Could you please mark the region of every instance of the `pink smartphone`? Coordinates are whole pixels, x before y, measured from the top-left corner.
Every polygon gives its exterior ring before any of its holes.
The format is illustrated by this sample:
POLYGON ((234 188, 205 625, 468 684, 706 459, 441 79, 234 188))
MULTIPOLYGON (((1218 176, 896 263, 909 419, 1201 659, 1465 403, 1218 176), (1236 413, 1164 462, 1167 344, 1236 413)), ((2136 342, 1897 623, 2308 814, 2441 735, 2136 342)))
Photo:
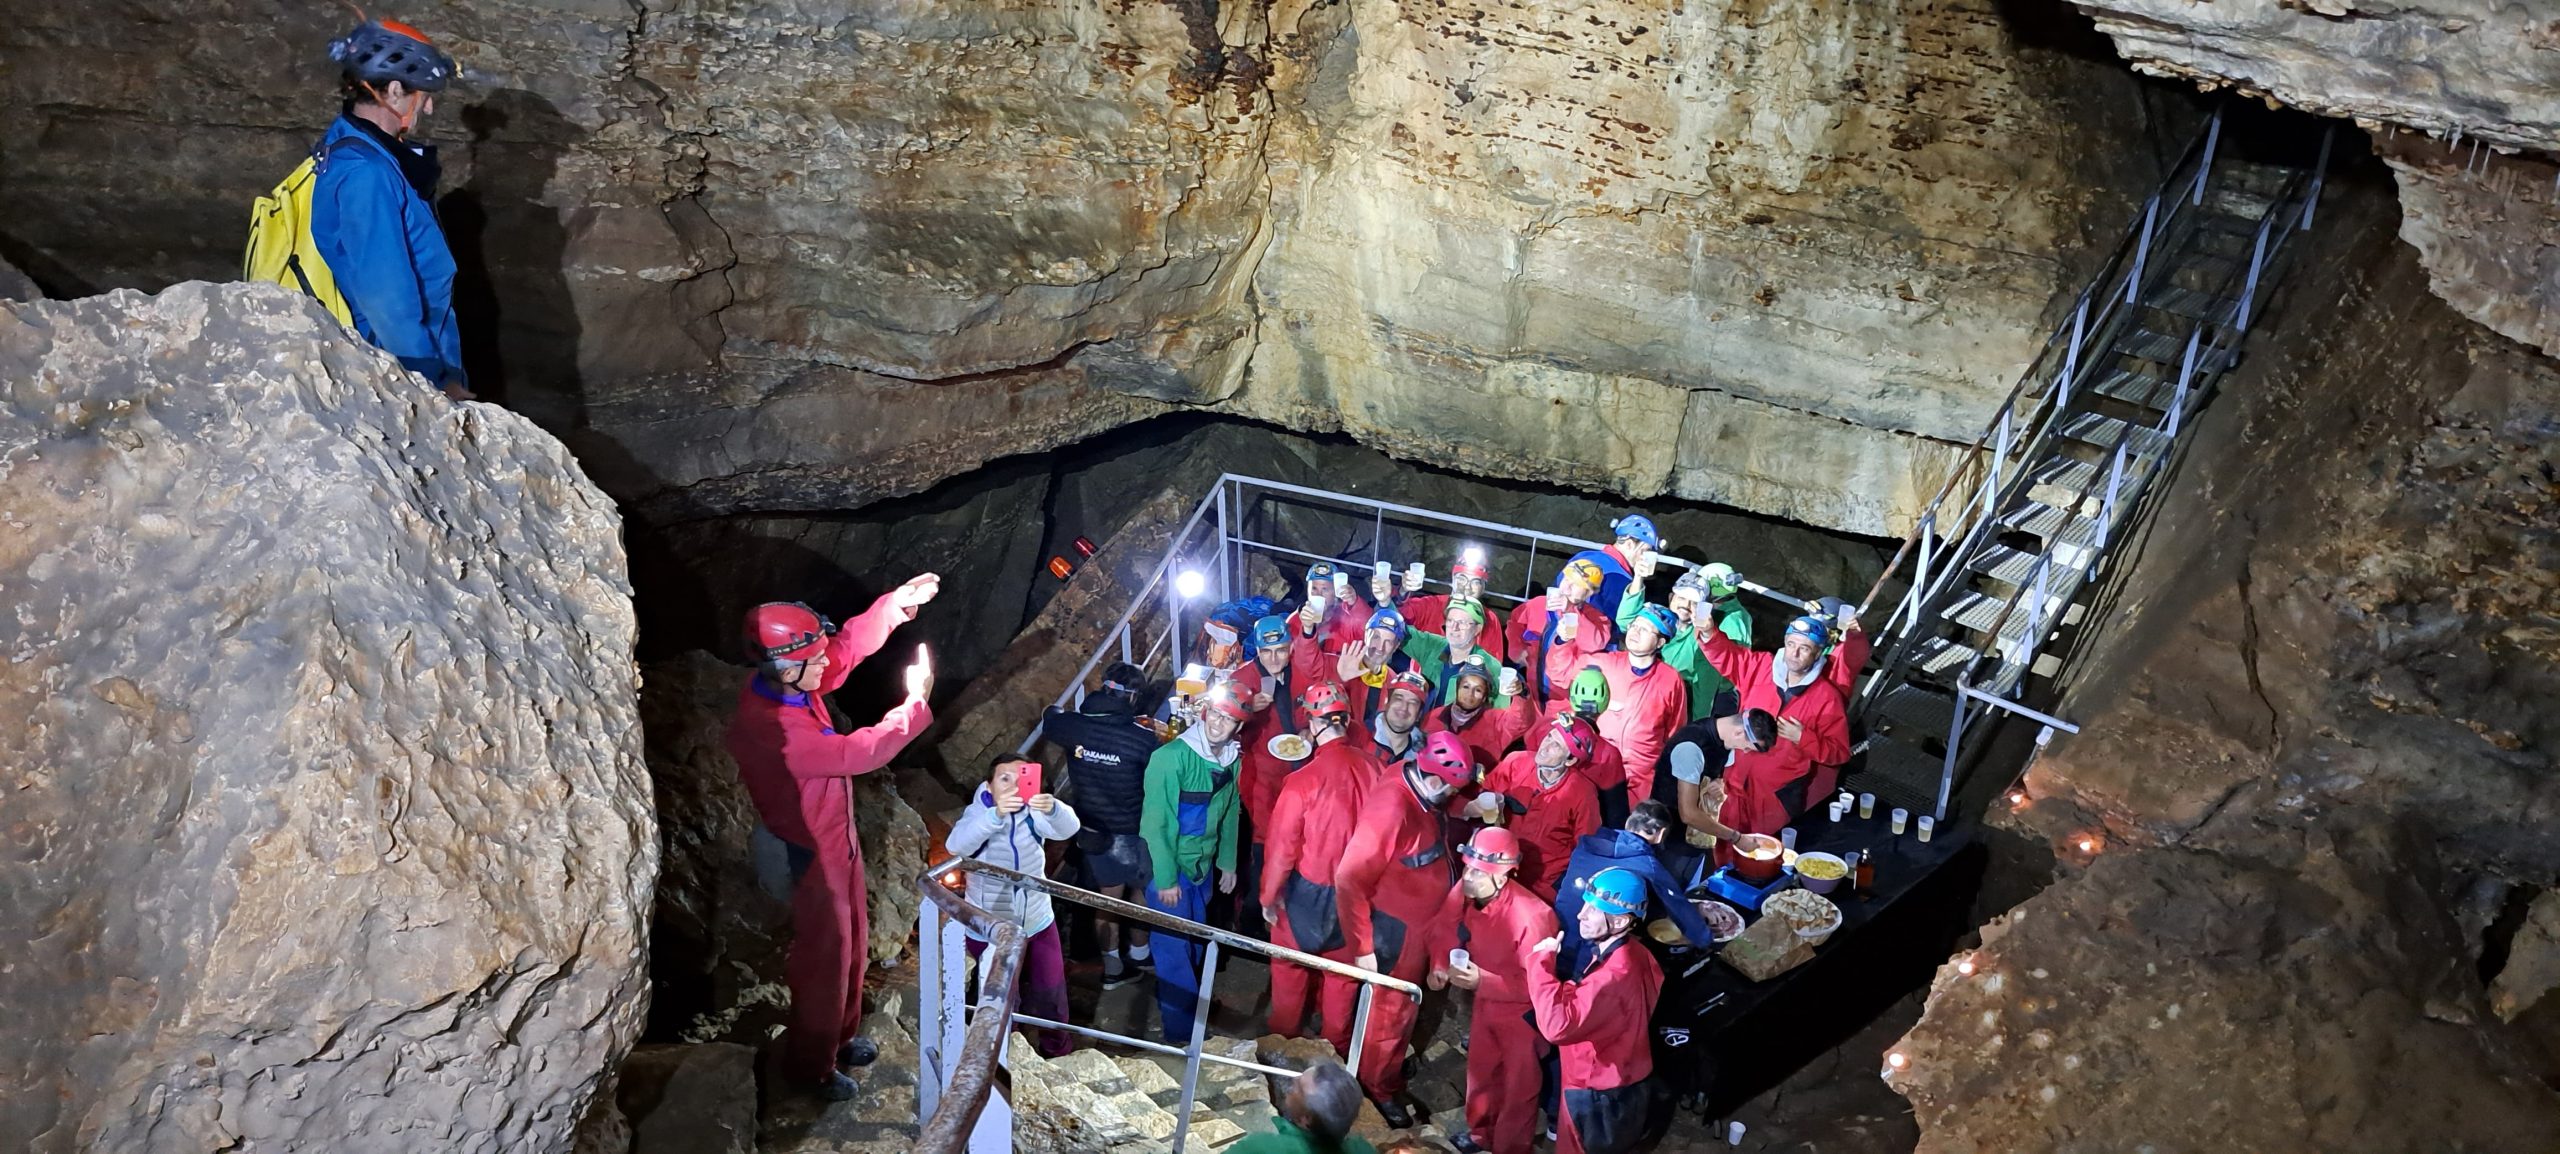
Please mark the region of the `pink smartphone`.
POLYGON ((1042 792, 1042 768, 1038 763, 1024 764, 1018 771, 1017 782, 1017 792, 1019 797, 1026 802, 1042 792))

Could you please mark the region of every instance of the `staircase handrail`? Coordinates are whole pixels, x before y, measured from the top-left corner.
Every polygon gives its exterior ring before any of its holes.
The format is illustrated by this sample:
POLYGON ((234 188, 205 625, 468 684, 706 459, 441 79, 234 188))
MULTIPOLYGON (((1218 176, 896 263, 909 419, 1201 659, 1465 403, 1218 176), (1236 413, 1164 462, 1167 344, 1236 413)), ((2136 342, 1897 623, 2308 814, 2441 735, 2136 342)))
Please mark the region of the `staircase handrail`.
MULTIPOLYGON (((2260 216, 2250 263, 2245 269, 2236 262, 2212 295, 2223 300, 2239 282, 2240 291, 2227 308, 2192 320, 2187 333, 2187 357, 2179 375, 2178 387, 2156 430, 2166 436, 2156 455, 2164 461, 2175 451, 2184 410, 2190 403, 2190 385, 2198 396, 2217 382, 2229 363, 2226 357, 2245 338, 2252 315, 2252 298, 2261 286, 2262 273, 2285 248, 2293 233, 2306 229, 2318 197, 2327 151, 2325 138, 2319 167, 2295 172, 2260 216), (2275 251, 2267 249, 2268 234, 2307 185, 2311 190, 2292 223, 2276 232, 2275 251), (2200 359, 2205 368, 2200 377, 2195 370, 2200 359)), ((1958 675, 1959 683, 1974 684, 1983 663, 2001 649, 2001 632, 2022 601, 2043 596, 2043 578, 2049 573, 2059 547, 2049 543, 2028 576, 2017 585, 1987 631, 1990 641, 1972 657, 1958 675)), ((2094 470, 2064 509, 2075 518, 2110 474, 2094 470)), ((2106 517, 2086 548, 2094 554, 2103 552, 2109 534, 2132 519, 2106 517)), ((2027 667, 2035 657, 2036 636, 2023 637, 2018 662, 2027 667)), ((2161 472, 2153 467, 2136 474, 2144 487, 2161 472)), ((2024 673, 2004 696, 2015 697, 2025 682, 2024 673)), ((2030 633, 2039 633, 2044 623, 2029 617, 2030 633)))
MULTIPOLYGON (((2141 300, 2160 269, 2146 260, 2156 240, 2164 249, 2190 206, 2201 203, 2217 149, 2222 113, 2217 109, 2198 132, 2074 304, 2070 318, 2059 323, 1909 530, 1896 553, 1859 604, 1861 617, 1926 536, 1944 537, 1935 519, 1969 473, 1986 472, 1946 531, 1958 536, 1959 546, 1942 554, 1959 560, 1977 550, 1985 528, 1994 521, 2006 494, 2023 476, 2000 477, 1998 463, 2009 459, 2032 460, 2053 433, 2054 420, 2067 406, 2049 403, 2033 415, 2024 436, 2012 435, 2025 401, 2041 397, 2066 401, 2097 369, 2101 358, 2080 356, 2081 350, 2108 348, 2118 330, 2134 313, 2123 305, 2141 300), (1985 471, 1985 449, 1996 449, 1996 458, 1985 471), (2052 362, 2058 350, 2064 358, 2059 373, 2052 362)), ((1938 569, 1935 580, 1911 584, 1884 626, 1895 635, 1867 686, 1885 683, 1886 675, 1906 664, 1920 635, 1925 608, 1960 576, 1960 562, 1938 569)))

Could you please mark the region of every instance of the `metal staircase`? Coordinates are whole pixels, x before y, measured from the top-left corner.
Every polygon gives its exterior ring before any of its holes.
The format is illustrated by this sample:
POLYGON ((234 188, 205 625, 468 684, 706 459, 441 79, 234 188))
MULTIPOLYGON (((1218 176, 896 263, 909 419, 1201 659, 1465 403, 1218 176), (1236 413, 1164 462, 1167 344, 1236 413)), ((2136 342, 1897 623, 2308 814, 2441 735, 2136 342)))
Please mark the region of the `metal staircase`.
POLYGON ((2197 413, 2232 367, 2299 238, 2313 223, 2330 147, 2324 134, 2317 163, 2307 167, 2238 163, 2218 156, 2223 121, 2217 112, 2190 146, 1920 518, 1875 590, 1899 578, 1908 589, 1876 631, 1877 656, 1851 710, 1865 737, 1850 785, 1895 805, 1944 817, 1959 778, 1996 728, 1982 723, 2004 713, 2070 731, 2077 728, 2042 711, 2084 628, 2092 599, 2112 578, 2111 555, 2161 492, 2197 413))

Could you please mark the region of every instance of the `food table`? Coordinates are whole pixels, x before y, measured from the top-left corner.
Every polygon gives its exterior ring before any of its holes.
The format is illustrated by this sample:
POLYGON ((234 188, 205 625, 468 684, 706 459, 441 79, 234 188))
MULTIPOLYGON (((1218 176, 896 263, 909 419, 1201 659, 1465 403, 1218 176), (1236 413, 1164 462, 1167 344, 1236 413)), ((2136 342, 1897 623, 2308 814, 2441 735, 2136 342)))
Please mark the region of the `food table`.
POLYGON ((1703 1093, 1706 1118, 1718 1117, 1779 1083, 1814 1057, 1843 1043, 1891 1005, 1926 982, 1971 925, 1969 911, 1987 859, 1970 823, 1942 823, 1927 844, 1911 833, 1893 835, 1885 808, 1862 820, 1853 809, 1835 826, 1820 805, 1796 823, 1798 852, 1877 852, 1872 891, 1859 896, 1847 882, 1828 896, 1841 908, 1842 924, 1807 962, 1757 983, 1706 950, 1654 945, 1666 975, 1654 1022, 1655 1071, 1668 1092, 1686 1101, 1703 1093))

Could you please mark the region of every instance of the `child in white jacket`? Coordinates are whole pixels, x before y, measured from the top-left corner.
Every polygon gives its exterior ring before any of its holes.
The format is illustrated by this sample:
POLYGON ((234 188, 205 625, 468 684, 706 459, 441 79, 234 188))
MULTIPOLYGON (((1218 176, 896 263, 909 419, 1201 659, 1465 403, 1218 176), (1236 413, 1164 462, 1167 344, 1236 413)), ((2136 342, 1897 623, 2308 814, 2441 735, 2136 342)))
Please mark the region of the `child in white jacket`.
MULTIPOLYGON (((1077 834, 1081 824, 1073 808, 1044 791, 1025 798, 1021 793, 1021 771, 1034 762, 1008 754, 997 758, 990 767, 988 780, 954 822, 945 842, 949 853, 1026 874, 1046 877, 1046 842, 1063 841, 1077 834)), ((1021 925, 1026 939, 1017 992, 1018 1011, 1054 1021, 1067 1021, 1068 1003, 1062 946, 1051 899, 1044 891, 973 872, 966 874, 966 898, 981 909, 1021 925)), ((1072 1035, 1063 1030, 1041 1029, 1035 1047, 1045 1057, 1059 1057, 1072 1050, 1072 1035)), ((974 959, 986 943, 972 934, 967 948, 974 959)))

